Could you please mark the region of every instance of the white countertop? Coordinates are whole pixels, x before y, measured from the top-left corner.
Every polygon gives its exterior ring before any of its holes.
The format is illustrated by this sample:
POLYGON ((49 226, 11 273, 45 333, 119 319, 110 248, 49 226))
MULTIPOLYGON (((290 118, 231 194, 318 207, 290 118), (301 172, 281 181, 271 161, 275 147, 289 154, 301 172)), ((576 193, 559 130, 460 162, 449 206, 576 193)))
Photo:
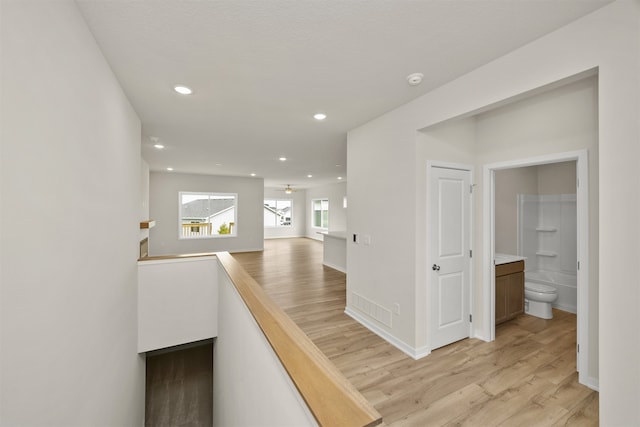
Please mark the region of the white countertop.
POLYGON ((319 232, 319 234, 323 234, 325 236, 346 240, 347 236, 347 235, 346 231, 330 231, 328 232, 319 232))
POLYGON ((498 265, 510 263, 524 260, 527 258, 526 257, 514 255, 506 254, 502 254, 496 253, 494 257, 495 263, 495 265, 498 265))

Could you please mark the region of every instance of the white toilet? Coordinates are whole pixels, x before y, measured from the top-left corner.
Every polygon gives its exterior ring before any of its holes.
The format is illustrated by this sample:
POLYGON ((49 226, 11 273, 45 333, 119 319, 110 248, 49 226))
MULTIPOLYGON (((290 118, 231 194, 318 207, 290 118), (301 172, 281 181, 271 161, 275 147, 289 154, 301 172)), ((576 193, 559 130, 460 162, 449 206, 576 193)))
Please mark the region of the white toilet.
POLYGON ((552 303, 559 297, 556 289, 548 285, 532 282, 525 282, 525 313, 534 316, 545 319, 553 319, 552 308, 552 303))

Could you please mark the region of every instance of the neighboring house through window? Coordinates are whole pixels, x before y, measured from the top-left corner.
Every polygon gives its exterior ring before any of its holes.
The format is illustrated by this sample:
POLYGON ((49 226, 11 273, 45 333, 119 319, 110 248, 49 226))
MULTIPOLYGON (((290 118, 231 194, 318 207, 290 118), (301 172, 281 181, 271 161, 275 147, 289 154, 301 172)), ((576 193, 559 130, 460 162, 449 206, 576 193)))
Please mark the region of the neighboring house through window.
POLYGON ((237 194, 231 193, 211 193, 189 192, 179 192, 179 238, 206 238, 232 236, 237 235, 237 223, 236 219, 237 211, 237 194))
POLYGON ((315 228, 328 229, 329 207, 329 199, 313 199, 312 202, 312 226, 315 228))
POLYGON ((293 201, 289 199, 278 200, 274 199, 264 199, 264 227, 292 227, 292 207, 293 201))

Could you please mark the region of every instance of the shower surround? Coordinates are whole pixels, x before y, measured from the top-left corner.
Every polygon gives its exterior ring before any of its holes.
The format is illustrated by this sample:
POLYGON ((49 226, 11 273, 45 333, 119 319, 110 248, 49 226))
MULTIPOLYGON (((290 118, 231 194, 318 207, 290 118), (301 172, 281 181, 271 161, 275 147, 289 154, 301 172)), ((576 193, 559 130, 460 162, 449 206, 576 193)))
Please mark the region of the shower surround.
POLYGON ((525 281, 541 283, 554 287, 558 292, 558 298, 553 307, 576 314, 577 304, 577 225, 576 194, 542 195, 532 195, 518 194, 518 254, 526 258, 525 281))

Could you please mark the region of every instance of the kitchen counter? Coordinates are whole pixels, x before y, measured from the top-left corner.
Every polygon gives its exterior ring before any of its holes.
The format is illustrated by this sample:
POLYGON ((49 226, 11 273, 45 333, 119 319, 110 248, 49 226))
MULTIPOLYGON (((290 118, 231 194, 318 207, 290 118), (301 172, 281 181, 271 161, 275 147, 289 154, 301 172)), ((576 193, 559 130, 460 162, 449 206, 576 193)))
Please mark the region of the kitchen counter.
POLYGON ((346 243, 347 235, 346 231, 331 231, 327 232, 320 232, 324 236, 323 243, 323 264, 327 266, 335 269, 344 273, 346 273, 346 243))
POLYGON ((347 236, 346 231, 330 231, 326 232, 320 232, 322 235, 340 239, 342 239, 346 240, 347 236))

